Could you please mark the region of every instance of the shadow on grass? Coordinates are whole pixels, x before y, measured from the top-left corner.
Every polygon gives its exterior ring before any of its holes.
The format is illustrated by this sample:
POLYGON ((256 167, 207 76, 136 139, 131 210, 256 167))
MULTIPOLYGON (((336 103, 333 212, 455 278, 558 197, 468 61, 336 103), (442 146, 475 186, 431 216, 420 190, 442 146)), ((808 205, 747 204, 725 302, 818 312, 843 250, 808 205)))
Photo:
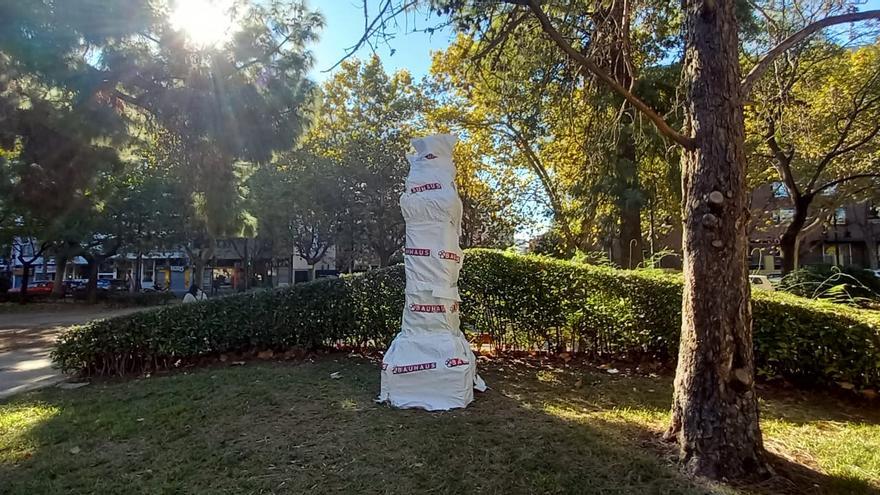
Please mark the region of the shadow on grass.
POLYGON ((0 406, 0 485, 10 493, 325 493, 594 493, 681 494, 712 493, 877 493, 876 489, 861 480, 837 479, 793 464, 784 472, 789 480, 737 488, 702 484, 680 475, 669 446, 657 441, 656 426, 664 421, 670 391, 664 379, 609 377, 594 373, 500 365, 486 372, 491 389, 467 409, 445 413, 390 409, 372 402, 378 388, 378 367, 364 360, 333 357, 310 364, 249 364, 240 368, 206 369, 192 374, 101 384, 75 391, 49 390, 19 397, 0 406), (329 379, 330 373, 339 371, 342 379, 329 379))

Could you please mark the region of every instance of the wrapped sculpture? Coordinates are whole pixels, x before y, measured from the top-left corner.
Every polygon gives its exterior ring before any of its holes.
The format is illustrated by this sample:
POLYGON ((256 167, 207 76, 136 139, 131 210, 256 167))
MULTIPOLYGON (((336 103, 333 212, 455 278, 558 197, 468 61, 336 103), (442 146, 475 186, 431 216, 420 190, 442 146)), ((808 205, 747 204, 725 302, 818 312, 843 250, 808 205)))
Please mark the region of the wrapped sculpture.
POLYGON ((473 400, 473 389, 485 390, 485 385, 476 372, 476 360, 469 344, 460 330, 458 280, 464 255, 458 243, 461 231, 462 205, 455 186, 455 167, 452 160, 452 152, 457 139, 451 135, 435 135, 411 141, 417 153, 408 157, 410 170, 400 204, 406 224, 405 268, 406 276, 405 304, 400 331, 383 357, 380 399, 396 407, 441 410, 465 407, 473 400))

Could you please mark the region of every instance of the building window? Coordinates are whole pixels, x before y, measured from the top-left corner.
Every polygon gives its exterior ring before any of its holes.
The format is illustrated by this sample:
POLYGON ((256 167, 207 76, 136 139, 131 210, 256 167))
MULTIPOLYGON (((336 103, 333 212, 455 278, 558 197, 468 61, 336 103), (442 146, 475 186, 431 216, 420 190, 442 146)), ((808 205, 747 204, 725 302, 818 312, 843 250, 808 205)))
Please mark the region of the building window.
POLYGON ((823 259, 824 263, 837 266, 847 266, 852 265, 852 245, 849 243, 840 243, 836 244, 825 244, 823 252, 823 259))
POLYGON ((834 225, 846 225, 846 208, 837 208, 835 211, 833 221, 834 225))
POLYGON ((143 282, 153 282, 155 264, 155 260, 151 260, 144 263, 143 268, 143 282))
POLYGON ((773 221, 778 224, 785 223, 789 223, 793 220, 795 213, 794 208, 779 208, 773 212, 773 221))
POLYGON ((773 196, 776 198, 789 198, 789 193, 787 189, 784 184, 785 183, 779 182, 773 182, 771 186, 772 188, 773 196))

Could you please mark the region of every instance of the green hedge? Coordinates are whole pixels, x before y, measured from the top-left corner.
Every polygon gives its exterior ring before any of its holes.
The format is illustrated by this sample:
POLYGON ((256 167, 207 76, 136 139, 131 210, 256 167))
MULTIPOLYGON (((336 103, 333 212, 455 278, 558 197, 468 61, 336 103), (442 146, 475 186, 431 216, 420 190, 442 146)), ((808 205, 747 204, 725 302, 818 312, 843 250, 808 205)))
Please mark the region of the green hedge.
MULTIPOLYGON (((73 329, 61 337, 53 357, 63 369, 91 374, 120 374, 173 366, 179 361, 212 354, 257 349, 323 348, 334 347, 384 348, 397 333, 403 304, 404 275, 401 265, 356 276, 321 280, 284 289, 229 296, 197 304, 180 305, 97 322, 73 329)), ((522 256, 487 250, 468 250, 460 283, 464 329, 470 334, 482 333, 503 349, 543 349, 553 352, 574 350, 596 357, 649 358, 669 362, 675 357, 680 323, 681 277, 657 271, 623 271, 531 256, 522 256)), ((753 298, 755 347, 760 374, 816 384, 847 382, 861 388, 880 386, 880 314, 784 294, 756 293, 753 298)))

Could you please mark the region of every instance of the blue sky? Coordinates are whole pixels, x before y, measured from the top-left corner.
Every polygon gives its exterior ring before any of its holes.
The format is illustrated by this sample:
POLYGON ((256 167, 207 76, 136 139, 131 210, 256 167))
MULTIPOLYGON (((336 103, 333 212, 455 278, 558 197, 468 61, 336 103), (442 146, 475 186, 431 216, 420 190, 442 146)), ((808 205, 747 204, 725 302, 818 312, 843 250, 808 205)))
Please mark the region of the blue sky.
MULTIPOLYGON (((406 67, 417 79, 427 74, 430 64, 431 52, 444 49, 450 42, 453 32, 448 28, 431 35, 421 32, 414 32, 413 27, 422 28, 438 25, 443 20, 436 17, 430 17, 424 12, 400 16, 396 38, 389 42, 390 46, 382 45, 376 47, 376 51, 381 57, 386 68, 389 72, 406 67), (390 53, 391 49, 395 50, 394 55, 390 53)), ((323 71, 334 65, 345 54, 347 49, 356 43, 364 31, 364 19, 361 0, 308 0, 308 5, 324 14, 326 24, 319 43, 311 48, 317 62, 312 75, 316 81, 324 81, 329 75, 323 71)), ((880 0, 867 0, 860 10, 880 9, 880 0)), ((360 58, 368 57, 372 52, 369 46, 364 46, 354 55, 360 58)), ((369 0, 370 12, 375 12, 379 0, 369 0)))
MULTIPOLYGON (((380 55, 387 71, 391 72, 403 68, 408 69, 417 79, 426 74, 430 66, 431 51, 443 50, 449 44, 452 35, 450 29, 445 29, 432 35, 422 32, 414 32, 414 27, 420 29, 439 25, 443 20, 436 17, 428 17, 425 12, 408 14, 399 18, 396 38, 389 42, 390 46, 380 45, 376 47, 376 52, 380 55), (391 55, 391 49, 396 51, 391 55)), ((312 47, 316 62, 313 74, 315 80, 322 81, 329 77, 327 73, 322 72, 335 64, 360 38, 364 31, 364 19, 361 0, 309 0, 309 6, 323 14, 326 24, 319 43, 312 47)), ((355 54, 359 58, 366 58, 372 54, 370 47, 364 46, 355 54)), ((371 12, 375 10, 378 0, 370 0, 371 12)))

